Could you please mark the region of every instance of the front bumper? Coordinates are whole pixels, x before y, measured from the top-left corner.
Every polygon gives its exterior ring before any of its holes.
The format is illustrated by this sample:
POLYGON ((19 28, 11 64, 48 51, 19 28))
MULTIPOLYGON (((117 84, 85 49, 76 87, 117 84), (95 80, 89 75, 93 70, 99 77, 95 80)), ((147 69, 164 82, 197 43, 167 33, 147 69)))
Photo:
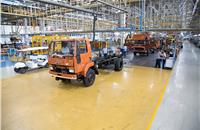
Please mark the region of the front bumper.
POLYGON ((60 73, 50 70, 49 72, 53 77, 57 77, 67 79, 77 79, 77 75, 73 74, 68 74, 60 73))

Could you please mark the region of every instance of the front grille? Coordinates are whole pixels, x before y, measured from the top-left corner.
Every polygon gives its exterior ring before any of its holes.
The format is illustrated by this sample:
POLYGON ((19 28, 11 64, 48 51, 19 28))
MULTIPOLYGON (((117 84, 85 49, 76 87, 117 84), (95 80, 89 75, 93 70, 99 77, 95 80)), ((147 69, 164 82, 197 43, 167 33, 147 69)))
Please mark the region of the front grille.
POLYGON ((75 73, 70 73, 68 68, 63 68, 53 67, 53 71, 58 73, 69 74, 73 74, 75 73))
POLYGON ((70 71, 68 69, 56 68, 55 66, 54 70, 55 72, 62 73, 68 73, 70 71))

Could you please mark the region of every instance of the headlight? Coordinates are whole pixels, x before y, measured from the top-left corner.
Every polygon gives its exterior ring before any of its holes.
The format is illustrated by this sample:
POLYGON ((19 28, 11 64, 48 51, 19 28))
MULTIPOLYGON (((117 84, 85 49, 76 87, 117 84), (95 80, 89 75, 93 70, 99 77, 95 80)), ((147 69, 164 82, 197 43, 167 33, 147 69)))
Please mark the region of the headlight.
POLYGON ((69 70, 70 73, 74 73, 74 70, 70 69, 69 70))
POLYGON ((50 70, 54 70, 53 69, 52 65, 51 67, 49 67, 50 70))

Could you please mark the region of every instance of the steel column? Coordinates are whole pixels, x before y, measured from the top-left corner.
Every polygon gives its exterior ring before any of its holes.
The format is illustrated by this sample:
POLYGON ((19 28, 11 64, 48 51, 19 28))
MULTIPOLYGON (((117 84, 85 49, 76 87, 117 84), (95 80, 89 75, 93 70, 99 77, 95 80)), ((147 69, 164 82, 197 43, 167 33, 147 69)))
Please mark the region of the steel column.
POLYGON ((29 45, 28 40, 28 36, 29 38, 28 33, 28 23, 27 18, 24 18, 24 30, 25 34, 24 39, 25 44, 29 45))
POLYGON ((97 17, 98 16, 94 15, 93 22, 93 43, 95 40, 95 30, 96 32, 95 28, 96 26, 97 17))

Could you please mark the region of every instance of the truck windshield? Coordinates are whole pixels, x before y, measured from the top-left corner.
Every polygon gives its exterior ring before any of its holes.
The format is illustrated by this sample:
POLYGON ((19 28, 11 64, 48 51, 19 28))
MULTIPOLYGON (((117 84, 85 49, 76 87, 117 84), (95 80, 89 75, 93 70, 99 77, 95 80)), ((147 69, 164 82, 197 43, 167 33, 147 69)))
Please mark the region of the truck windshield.
POLYGON ((74 55, 75 41, 60 41, 56 42, 52 42, 50 46, 50 55, 56 55, 69 56, 71 55, 72 56, 74 55))

